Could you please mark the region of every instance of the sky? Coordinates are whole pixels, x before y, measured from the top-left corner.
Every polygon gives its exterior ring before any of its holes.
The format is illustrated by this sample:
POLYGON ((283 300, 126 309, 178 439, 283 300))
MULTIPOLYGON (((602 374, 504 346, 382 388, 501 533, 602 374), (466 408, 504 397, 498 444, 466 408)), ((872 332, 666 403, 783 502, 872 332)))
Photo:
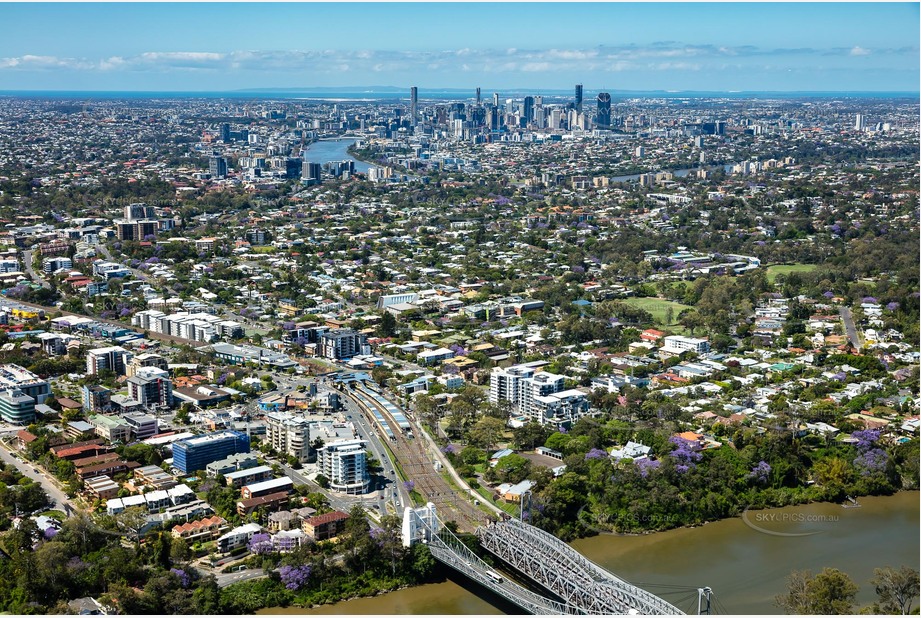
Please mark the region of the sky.
POLYGON ((2 3, 0 11, 0 90, 226 91, 271 88, 418 86, 423 94, 427 88, 568 89, 581 82, 586 90, 631 91, 668 90, 724 91, 919 91, 919 3, 572 3, 568 2, 360 3, 113 3, 2 3))

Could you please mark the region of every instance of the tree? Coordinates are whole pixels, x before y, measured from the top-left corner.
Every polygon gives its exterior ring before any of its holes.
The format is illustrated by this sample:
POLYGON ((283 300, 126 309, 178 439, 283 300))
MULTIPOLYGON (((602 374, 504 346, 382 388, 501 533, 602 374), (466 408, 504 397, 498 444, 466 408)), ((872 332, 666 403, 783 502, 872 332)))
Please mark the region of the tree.
POLYGON ((397 325, 396 319, 390 311, 384 311, 379 325, 378 332, 381 337, 389 337, 395 334, 397 325))
POLYGON ((853 613, 854 603, 858 588, 848 575, 837 569, 826 568, 814 578, 809 571, 794 571, 788 579, 788 594, 776 597, 775 603, 790 614, 827 615, 839 615, 853 613))
POLYGON ((433 397, 427 394, 420 394, 415 397, 414 402, 415 410, 418 417, 426 424, 433 428, 436 426, 439 416, 437 402, 433 397))
POLYGON ((185 539, 180 538, 178 539, 174 539, 170 548, 170 560, 176 564, 183 564, 189 562, 192 557, 192 553, 185 539))
POLYGON ((533 420, 517 428, 512 429, 513 439, 513 443, 516 448, 529 450, 544 444, 551 435, 551 429, 533 420))
POLYGON ((902 566, 899 570, 889 567, 874 570, 874 578, 869 581, 874 585, 879 602, 872 607, 874 613, 907 615, 911 613, 911 607, 915 598, 919 596, 919 572, 907 566, 902 566))
POLYGON ((470 443, 488 451, 496 444, 502 435, 505 428, 505 422, 495 418, 486 416, 477 421, 470 431, 468 437, 470 443))
POLYGON ((143 528, 147 521, 147 514, 145 509, 141 507, 129 507, 115 516, 118 527, 127 532, 134 541, 139 544, 140 540, 139 532, 143 528))
POLYGON ((495 467, 489 470, 496 472, 495 473, 501 482, 517 483, 528 478, 531 471, 531 462, 520 455, 514 453, 500 458, 497 462, 495 467))

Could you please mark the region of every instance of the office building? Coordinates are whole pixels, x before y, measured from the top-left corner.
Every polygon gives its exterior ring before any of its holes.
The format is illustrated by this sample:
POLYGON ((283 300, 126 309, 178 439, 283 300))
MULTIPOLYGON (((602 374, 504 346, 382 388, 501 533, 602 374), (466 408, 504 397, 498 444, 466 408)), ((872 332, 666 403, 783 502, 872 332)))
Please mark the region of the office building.
POLYGON ((296 179, 302 174, 302 161, 300 158, 292 157, 287 157, 285 160, 285 178, 290 179, 296 179))
POLYGON ((526 96, 523 100, 522 113, 522 117, 525 124, 530 123, 534 121, 534 108, 535 101, 534 97, 530 96, 526 96))
POLYGON ((0 393, 0 417, 4 422, 25 425, 34 422, 35 418, 35 400, 32 396, 26 395, 20 388, 4 388, 0 393))
POLYGON ((135 440, 143 440, 151 437, 155 435, 159 432, 158 420, 154 417, 146 414, 136 412, 122 415, 122 419, 128 426, 135 440))
POLYGON ((582 111, 583 95, 583 85, 578 83, 575 87, 575 96, 574 107, 576 111, 580 112, 582 111))
POLYGON ((118 417, 96 414, 88 417, 88 422, 94 426, 96 435, 110 442, 115 442, 119 441, 126 444, 130 441, 131 428, 124 420, 118 417))
POLYGON ((0 389, 19 389, 23 393, 34 399, 36 404, 42 404, 51 394, 50 386, 48 382, 40 378, 36 374, 18 365, 9 363, 0 365, 0 389))
POLYGON ((316 163, 304 161, 302 165, 302 181, 306 183, 309 186, 319 185, 322 181, 322 166, 320 163, 316 163))
POLYGON ((329 479, 331 489, 349 494, 357 494, 364 493, 368 488, 370 477, 367 468, 365 442, 359 439, 334 442, 325 445, 317 451, 317 457, 318 471, 329 479))
POLYGON ((602 128, 608 128, 611 124, 611 97, 609 93, 605 92, 600 92, 597 96, 597 104, 596 125, 602 128))
POLYGON ((476 91, 476 104, 478 107, 481 103, 481 88, 477 86, 476 91))
POLYGON ((209 463, 223 459, 230 455, 238 453, 248 453, 250 449, 249 436, 240 432, 227 430, 203 435, 176 442, 173 447, 174 466, 185 474, 206 468, 209 463))
POLYGON ((231 140, 231 134, 230 127, 229 123, 222 123, 220 129, 220 136, 221 140, 225 143, 229 143, 231 140))
POLYGON ((418 91, 417 87, 413 86, 410 93, 411 102, 410 106, 411 126, 415 126, 417 122, 418 106, 418 91))
POLYGON ((231 455, 219 460, 217 460, 206 465, 206 472, 209 477, 214 477, 236 471, 251 468, 258 466, 258 460, 255 455, 248 453, 240 453, 231 455))

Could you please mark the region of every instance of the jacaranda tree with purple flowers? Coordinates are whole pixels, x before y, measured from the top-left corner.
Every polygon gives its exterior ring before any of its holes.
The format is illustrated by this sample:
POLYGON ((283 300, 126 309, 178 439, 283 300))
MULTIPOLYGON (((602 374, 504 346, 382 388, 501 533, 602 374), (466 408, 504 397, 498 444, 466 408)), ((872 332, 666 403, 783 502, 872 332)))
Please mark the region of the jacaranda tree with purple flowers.
POLYGON ((771 467, 768 463, 763 460, 761 460, 753 467, 748 476, 748 478, 759 484, 763 485, 767 483, 770 477, 771 467))
POLYGON ((295 566, 284 565, 279 570, 279 574, 281 581, 287 589, 294 591, 298 590, 303 587, 308 583, 311 573, 311 568, 309 565, 295 566))
POLYGON ((273 543, 270 535, 266 533, 258 533, 253 535, 248 544, 248 548, 251 553, 258 555, 263 555, 273 551, 273 543))

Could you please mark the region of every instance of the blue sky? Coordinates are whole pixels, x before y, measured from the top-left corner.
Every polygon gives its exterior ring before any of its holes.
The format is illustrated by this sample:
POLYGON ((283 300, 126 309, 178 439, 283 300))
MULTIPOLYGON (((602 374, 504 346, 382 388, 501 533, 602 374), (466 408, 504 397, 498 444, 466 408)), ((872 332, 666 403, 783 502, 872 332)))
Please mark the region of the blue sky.
POLYGON ((493 3, 215 3, 191 4, 155 3, 51 4, 0 4, 0 88, 7 90, 223 90, 328 86, 417 85, 421 88, 532 88, 565 89, 582 82, 587 90, 752 90, 919 91, 919 3, 493 3))

